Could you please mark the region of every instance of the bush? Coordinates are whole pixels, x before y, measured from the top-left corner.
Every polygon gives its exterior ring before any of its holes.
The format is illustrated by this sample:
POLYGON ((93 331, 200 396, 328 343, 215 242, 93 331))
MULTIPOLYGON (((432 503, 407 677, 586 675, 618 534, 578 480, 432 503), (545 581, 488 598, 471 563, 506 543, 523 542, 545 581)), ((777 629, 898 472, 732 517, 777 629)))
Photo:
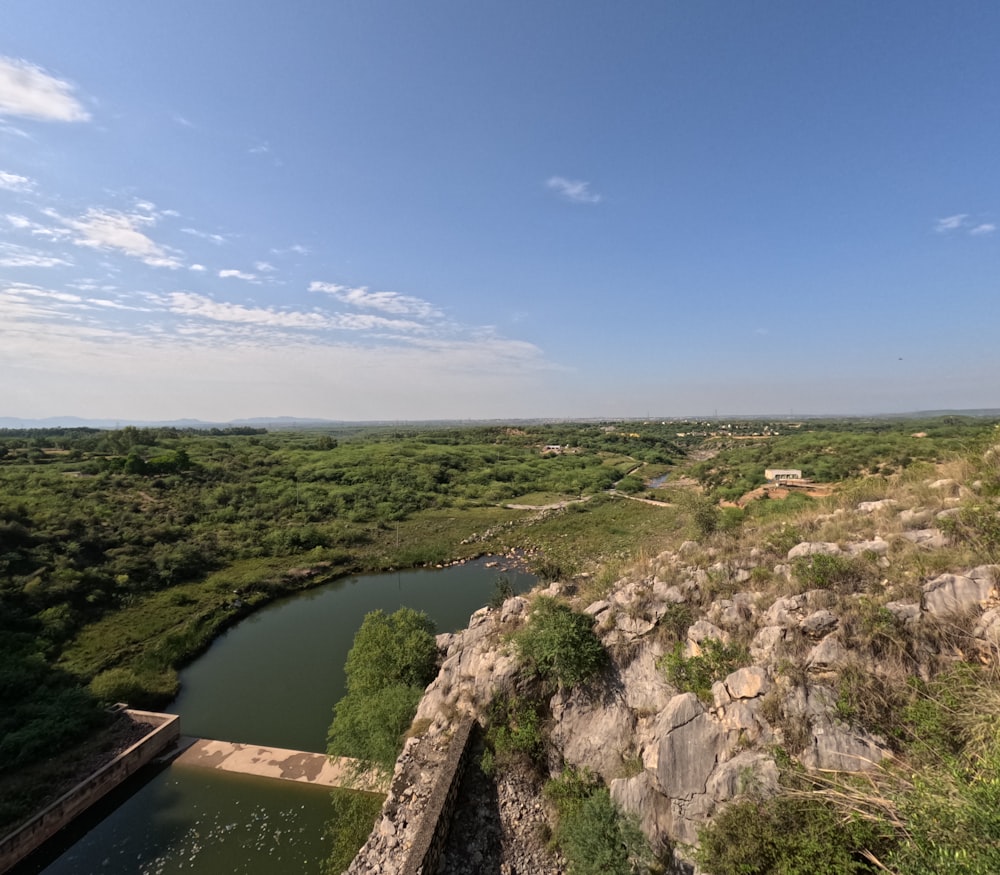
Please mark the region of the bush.
POLYGON ((376 763, 387 771, 391 770, 402 744, 402 740, 425 688, 435 675, 437 654, 433 623, 421 612, 403 608, 388 616, 379 610, 368 614, 357 632, 345 666, 347 693, 335 706, 333 720, 328 733, 328 754, 332 756, 350 756, 376 763))
POLYGON ((527 626, 515 636, 514 643, 529 673, 560 686, 570 688, 586 682, 598 674, 607 662, 607 653, 593 630, 593 620, 590 616, 577 612, 549 597, 539 597, 535 602, 527 626))
POLYGON ((526 759, 530 762, 536 762, 544 752, 545 739, 538 707, 534 702, 521 697, 498 694, 491 703, 487 720, 486 741, 489 755, 484 758, 484 771, 491 773, 496 765, 505 766, 519 759, 526 759))
POLYGON ((669 682, 682 692, 694 692, 701 700, 710 701, 712 697, 711 688, 713 683, 723 679, 738 668, 750 664, 750 656, 746 648, 740 645, 724 643, 716 639, 708 638, 701 642, 701 655, 684 657, 684 642, 678 641, 671 652, 665 654, 659 662, 659 666, 664 672, 669 682))
POLYGON ((569 875, 631 875, 653 862, 649 846, 634 817, 625 815, 611 799, 607 788, 597 784, 589 773, 567 768, 561 776, 545 785, 545 795, 554 802, 558 814, 554 838, 567 861, 569 875))
POLYGON ((695 856, 699 865, 709 875, 846 875, 875 871, 861 859, 860 851, 866 844, 867 835, 855 836, 842 822, 835 811, 819 800, 781 796, 765 801, 748 800, 729 805, 699 832, 700 845, 695 856))

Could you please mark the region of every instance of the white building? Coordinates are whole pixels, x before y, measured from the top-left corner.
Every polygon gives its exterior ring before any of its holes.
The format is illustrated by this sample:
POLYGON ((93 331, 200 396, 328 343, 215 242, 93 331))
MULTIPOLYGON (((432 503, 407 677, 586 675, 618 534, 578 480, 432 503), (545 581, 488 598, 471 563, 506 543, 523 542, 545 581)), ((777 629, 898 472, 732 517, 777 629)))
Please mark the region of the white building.
POLYGON ((770 482, 779 482, 785 480, 802 480, 802 471, 799 469, 766 469, 764 473, 766 479, 770 482))

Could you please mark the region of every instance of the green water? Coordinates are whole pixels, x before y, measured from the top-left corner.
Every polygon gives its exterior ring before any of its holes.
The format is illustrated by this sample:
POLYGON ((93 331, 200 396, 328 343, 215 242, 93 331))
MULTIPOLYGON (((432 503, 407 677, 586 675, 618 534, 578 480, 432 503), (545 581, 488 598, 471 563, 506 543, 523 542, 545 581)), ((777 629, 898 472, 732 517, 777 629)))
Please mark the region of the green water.
MULTIPOLYGON (((366 613, 376 609, 391 611, 403 605, 427 612, 442 632, 464 628, 471 613, 488 601, 501 572, 520 593, 535 583, 532 576, 485 567, 485 560, 440 570, 419 570, 346 579, 270 605, 229 631, 181 675, 182 693, 168 710, 181 714, 182 734, 310 751, 323 752, 333 704, 344 692, 343 666, 354 635, 366 613)), ((47 875, 172 875, 182 873, 269 875, 318 873, 327 848, 326 830, 330 807, 328 791, 308 786, 174 765, 147 779, 131 784, 76 829, 88 830, 54 861, 35 860, 17 870, 18 875, 41 872, 47 875)))

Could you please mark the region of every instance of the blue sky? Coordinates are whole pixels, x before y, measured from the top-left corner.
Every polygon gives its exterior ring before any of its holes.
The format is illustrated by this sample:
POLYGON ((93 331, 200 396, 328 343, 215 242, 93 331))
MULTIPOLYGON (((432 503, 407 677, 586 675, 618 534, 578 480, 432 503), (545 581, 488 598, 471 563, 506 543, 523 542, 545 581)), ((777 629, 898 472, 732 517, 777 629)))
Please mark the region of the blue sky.
POLYGON ((379 419, 680 416, 714 413, 856 413, 1000 406, 1000 270, 1000 3, 988 2, 587 2, 329 0, 283 4, 258 0, 119 4, 70 0, 5 0, 0 35, 0 416, 223 420, 254 416, 379 419))

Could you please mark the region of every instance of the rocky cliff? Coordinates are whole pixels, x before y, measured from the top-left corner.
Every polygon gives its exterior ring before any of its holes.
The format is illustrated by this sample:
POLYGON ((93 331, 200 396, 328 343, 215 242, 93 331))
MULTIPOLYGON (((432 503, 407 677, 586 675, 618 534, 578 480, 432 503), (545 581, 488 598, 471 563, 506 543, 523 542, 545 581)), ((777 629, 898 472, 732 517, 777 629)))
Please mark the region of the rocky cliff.
MULTIPOLYGON (((1000 641, 1000 610, 997 603, 999 569, 981 540, 963 536, 966 508, 986 506, 995 519, 996 506, 980 494, 982 484, 938 476, 881 485, 875 495, 842 494, 809 511, 681 544, 643 563, 602 591, 590 580, 556 582, 544 592, 589 615, 610 660, 594 683, 546 692, 547 770, 557 772, 568 764, 597 774, 621 808, 636 815, 655 852, 684 870, 701 828, 726 804, 751 790, 760 797, 779 791, 779 771, 794 762, 805 769, 855 773, 875 769, 893 748, 864 709, 880 706, 864 699, 871 691, 934 675, 952 661, 992 661, 1000 641)), ((415 723, 429 740, 447 731, 465 714, 485 722, 497 692, 524 689, 527 684, 512 637, 531 615, 534 593, 473 614, 466 631, 438 637, 443 659, 439 674, 421 701, 415 723)))

